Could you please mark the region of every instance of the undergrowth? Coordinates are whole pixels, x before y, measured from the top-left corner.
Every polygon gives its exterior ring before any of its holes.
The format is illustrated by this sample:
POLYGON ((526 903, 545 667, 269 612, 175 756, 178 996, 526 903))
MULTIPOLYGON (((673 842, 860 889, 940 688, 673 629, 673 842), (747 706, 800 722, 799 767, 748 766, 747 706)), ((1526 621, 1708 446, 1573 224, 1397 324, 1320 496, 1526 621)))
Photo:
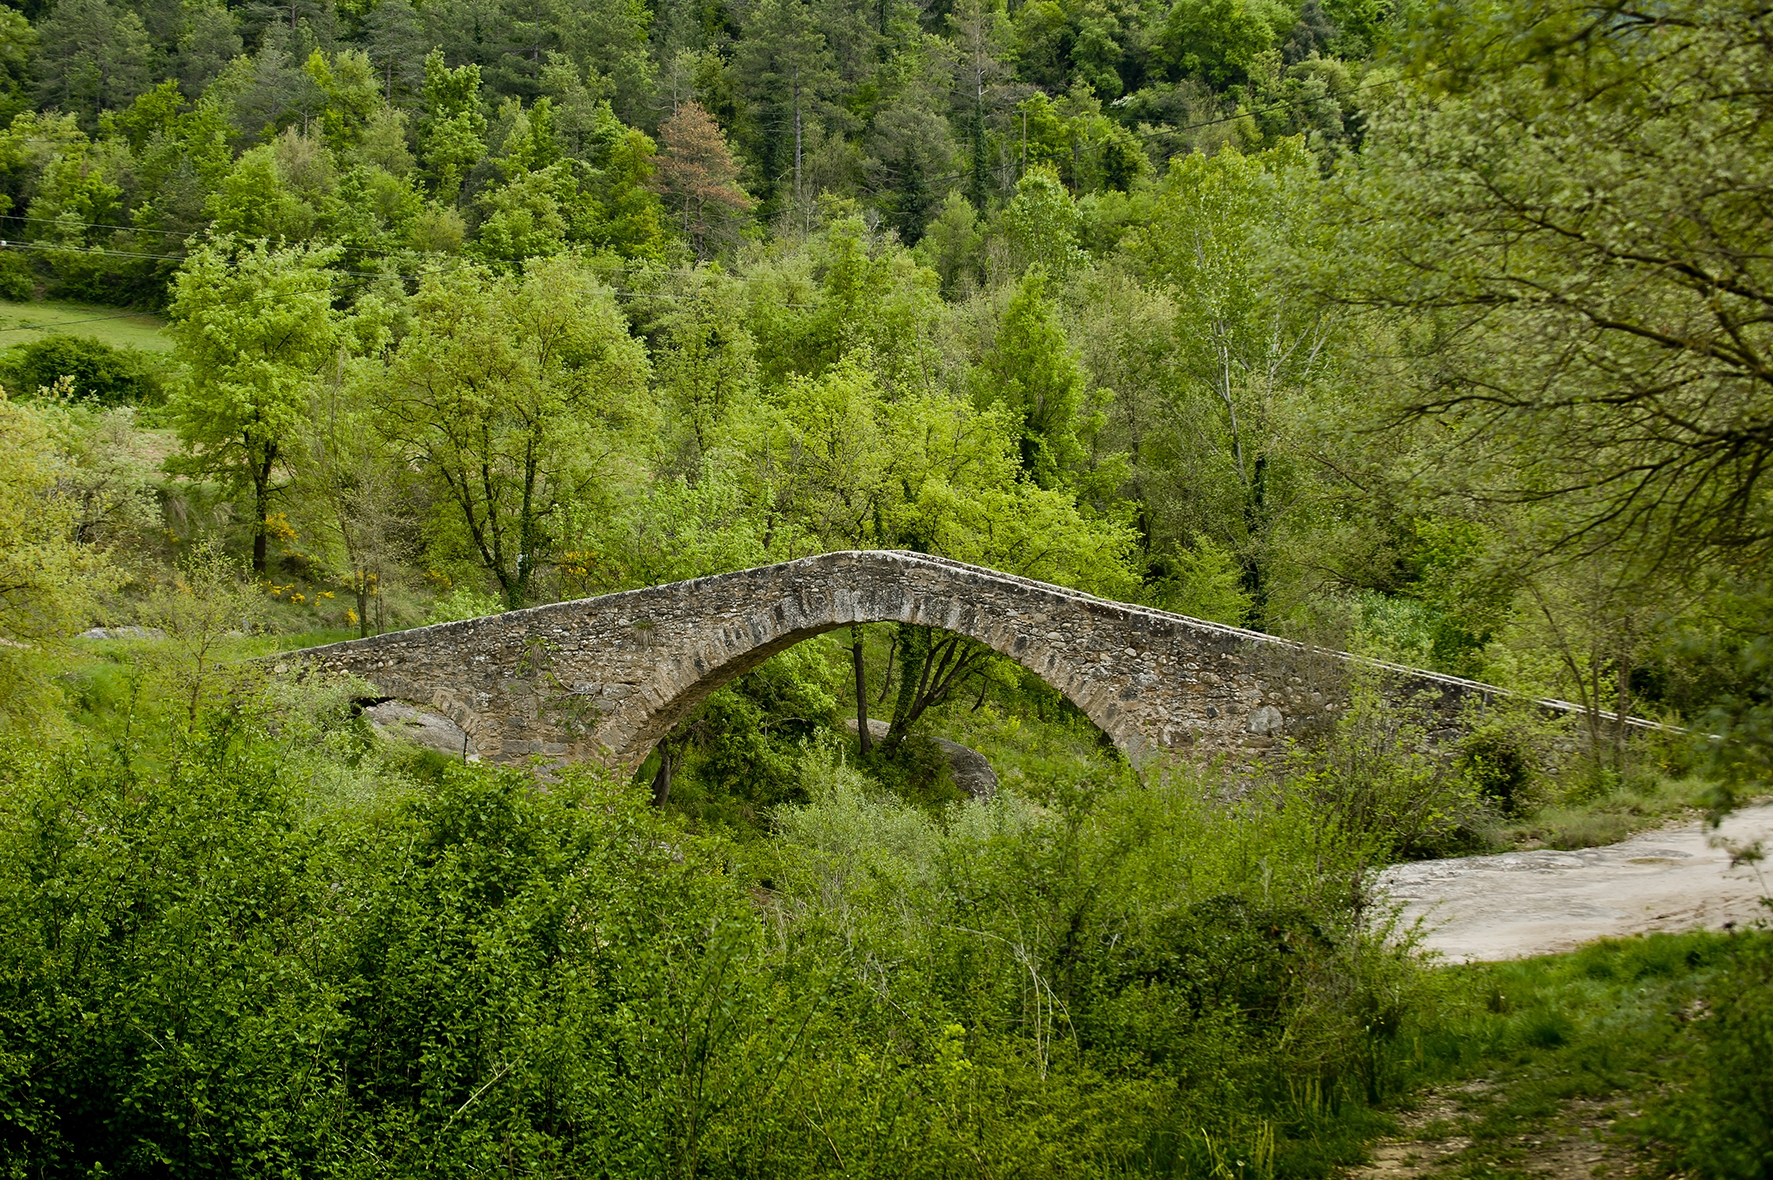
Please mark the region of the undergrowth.
POLYGON ((1574 1100, 1603 1102, 1617 1113, 1622 1146, 1673 1174, 1733 1180, 1764 1177, 1773 1164, 1773 936, 1763 931, 1700 932, 1603 940, 1571 953, 1516 961, 1432 968, 1417 977, 1418 994, 1399 1030, 1392 1082, 1407 1109, 1425 1086, 1454 1090, 1469 1115, 1454 1130, 1472 1143, 1444 1168, 1448 1176, 1525 1176, 1534 1169, 1535 1146, 1574 1100))

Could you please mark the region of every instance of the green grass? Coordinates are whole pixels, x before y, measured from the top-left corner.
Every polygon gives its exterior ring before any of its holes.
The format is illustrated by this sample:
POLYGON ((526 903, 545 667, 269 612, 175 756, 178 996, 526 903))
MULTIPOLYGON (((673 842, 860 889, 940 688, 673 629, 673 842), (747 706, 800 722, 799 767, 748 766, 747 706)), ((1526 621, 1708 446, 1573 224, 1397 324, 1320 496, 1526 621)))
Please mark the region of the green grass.
POLYGON ((254 654, 269 654, 277 652, 295 651, 359 638, 357 628, 329 628, 325 626, 301 632, 275 633, 256 636, 242 644, 242 651, 254 654))
MULTIPOLYGON (((1487 1176, 1527 1175, 1533 1162, 1529 1145, 1555 1132, 1574 1101, 1604 1101, 1626 1112, 1656 1108, 1689 1079, 1697 1022, 1705 1017, 1705 995, 1740 949, 1759 936, 1697 932, 1600 941, 1572 953, 1511 962, 1441 967, 1425 973, 1413 1012, 1400 1029, 1394 1048, 1391 1092, 1414 1096, 1425 1085, 1460 1092, 1464 1115, 1454 1126, 1436 1126, 1436 1132, 1466 1135, 1472 1143, 1436 1175, 1487 1176)), ((1655 1120, 1622 1123, 1631 1149, 1661 1151, 1653 1141, 1655 1120)), ((1398 1107, 1411 1109, 1414 1097, 1403 1097, 1398 1107)))
POLYGON ((1498 850, 1577 849, 1617 843, 1640 831, 1656 828, 1670 822, 1695 819, 1706 806, 1711 785, 1699 778, 1645 773, 1603 792, 1584 791, 1577 797, 1554 798, 1522 816, 1503 821, 1489 834, 1498 850))
POLYGON ((55 332, 91 337, 116 348, 130 348, 159 352, 171 351, 172 342, 162 330, 166 321, 160 316, 99 305, 56 301, 18 302, 0 300, 0 348, 36 340, 55 332))

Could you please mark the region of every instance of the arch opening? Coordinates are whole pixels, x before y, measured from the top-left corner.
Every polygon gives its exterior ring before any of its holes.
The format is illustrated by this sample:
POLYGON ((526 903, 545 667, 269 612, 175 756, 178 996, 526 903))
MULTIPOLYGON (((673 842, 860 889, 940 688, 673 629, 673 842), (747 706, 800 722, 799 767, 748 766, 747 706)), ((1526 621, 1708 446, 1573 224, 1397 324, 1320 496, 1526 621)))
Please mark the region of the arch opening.
POLYGON ((1040 649, 1026 643, 1002 642, 929 623, 891 617, 786 628, 705 672, 655 708, 637 735, 638 755, 624 759, 660 806, 669 801, 677 775, 687 766, 705 774, 710 766, 750 785, 740 792, 762 801, 771 793, 755 785, 770 772, 769 739, 804 740, 830 729, 874 771, 926 783, 944 760, 961 795, 985 796, 995 792, 998 774, 980 748, 999 749, 1005 731, 1047 729, 1046 741, 1079 756, 1125 755, 1122 745, 1067 688, 1062 662, 1032 658, 1040 649), (748 723, 759 733, 739 736, 730 733, 735 722, 748 723), (754 751, 748 760, 721 745, 754 751))

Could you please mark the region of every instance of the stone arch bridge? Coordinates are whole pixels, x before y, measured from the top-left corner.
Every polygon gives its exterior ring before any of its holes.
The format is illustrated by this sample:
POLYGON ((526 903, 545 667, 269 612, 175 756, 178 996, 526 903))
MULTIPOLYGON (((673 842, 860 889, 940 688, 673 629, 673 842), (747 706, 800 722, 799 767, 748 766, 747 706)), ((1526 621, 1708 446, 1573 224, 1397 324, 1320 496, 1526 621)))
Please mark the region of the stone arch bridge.
POLYGON ((1306 735, 1330 723, 1345 703, 1347 672, 1354 663, 1388 669, 1387 692, 1428 701, 1451 718, 1467 698, 1501 691, 1451 677, 1361 661, 1252 632, 1106 599, 937 557, 897 551, 834 552, 775 565, 306 649, 289 657, 312 669, 360 676, 384 696, 437 709, 462 727, 474 753, 487 760, 592 759, 617 768, 637 768, 661 738, 714 690, 800 640, 855 623, 896 621, 928 625, 974 638, 1037 673, 1080 708, 1136 764, 1171 753, 1196 759, 1253 757, 1282 737, 1306 735))

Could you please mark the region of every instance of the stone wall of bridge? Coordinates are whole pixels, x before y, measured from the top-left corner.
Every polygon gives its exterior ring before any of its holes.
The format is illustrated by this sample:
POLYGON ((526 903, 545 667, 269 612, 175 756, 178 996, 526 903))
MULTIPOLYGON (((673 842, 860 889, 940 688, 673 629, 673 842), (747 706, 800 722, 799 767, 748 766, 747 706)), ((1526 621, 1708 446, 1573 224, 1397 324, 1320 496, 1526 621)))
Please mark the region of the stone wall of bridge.
MULTIPOLYGON (((593 759, 615 767, 635 768, 666 733, 717 688, 796 642, 852 623, 915 622, 970 636, 1033 670, 1079 707, 1136 764, 1164 756, 1248 761, 1288 737, 1305 737, 1330 725, 1343 707, 1353 657, 1312 649, 1252 632, 1134 606, 939 558, 892 551, 835 552, 793 562, 335 644, 281 657, 291 664, 362 677, 382 696, 428 706, 457 721, 482 759, 507 763, 531 758, 593 759)), ((1452 718, 1468 698, 1495 692, 1489 686, 1406 669, 1388 669, 1385 691, 1429 702, 1452 718)))

